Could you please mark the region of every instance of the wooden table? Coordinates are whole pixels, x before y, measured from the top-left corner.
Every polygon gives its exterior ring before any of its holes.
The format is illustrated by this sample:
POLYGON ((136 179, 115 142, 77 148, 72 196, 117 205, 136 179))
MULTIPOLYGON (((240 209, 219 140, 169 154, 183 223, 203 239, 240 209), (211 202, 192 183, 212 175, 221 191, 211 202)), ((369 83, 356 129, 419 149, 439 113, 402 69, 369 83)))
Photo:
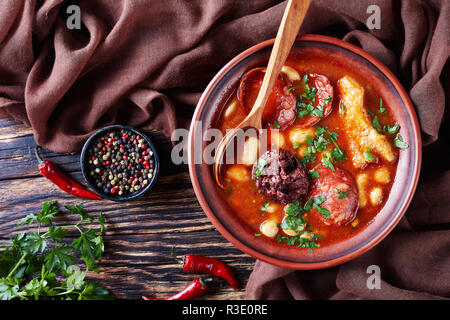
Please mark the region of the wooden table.
MULTIPOLYGON (((103 210, 106 219, 105 250, 98 274, 94 272, 89 272, 89 278, 103 284, 118 298, 129 299, 138 299, 142 294, 164 296, 172 295, 185 287, 196 275, 185 273, 182 269, 182 257, 189 253, 216 257, 228 263, 236 272, 241 282, 241 290, 236 291, 224 284, 212 287, 205 299, 243 299, 245 295, 244 287, 256 260, 237 249, 219 234, 203 212, 195 196, 190 180, 187 166, 174 166, 170 160, 170 142, 158 133, 147 132, 154 142, 161 160, 161 169, 157 184, 148 194, 139 200, 123 203, 118 203, 106 200, 92 201, 79 199, 63 192, 41 175, 38 170, 38 163, 34 155, 35 142, 30 128, 10 119, 0 119, 0 242, 7 240, 13 233, 28 231, 30 227, 16 227, 17 223, 28 214, 33 213, 37 214, 45 201, 57 200, 61 207, 81 203, 95 217, 103 210)), ((56 163, 78 181, 84 183, 79 166, 79 154, 57 154, 43 149, 42 157, 56 163)), ((58 217, 60 222, 74 221, 78 219, 67 213, 58 217)))

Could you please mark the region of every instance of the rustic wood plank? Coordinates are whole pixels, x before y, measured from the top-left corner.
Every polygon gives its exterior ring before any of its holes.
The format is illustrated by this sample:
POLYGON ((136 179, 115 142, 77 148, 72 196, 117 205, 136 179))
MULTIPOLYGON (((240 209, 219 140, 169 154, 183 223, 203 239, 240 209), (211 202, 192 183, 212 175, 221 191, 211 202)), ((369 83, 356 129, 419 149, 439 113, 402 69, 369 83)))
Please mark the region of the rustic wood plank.
MULTIPOLYGON (((207 218, 199 206, 192 188, 186 166, 176 166, 169 162, 171 143, 158 133, 148 132, 155 144, 161 159, 161 169, 158 182, 148 194, 138 200, 124 203, 118 203, 106 200, 97 201, 81 200, 65 193, 41 176, 37 169, 38 163, 34 156, 35 143, 30 129, 12 120, 0 120, 0 242, 4 242, 13 234, 30 230, 29 226, 16 227, 17 222, 30 213, 38 213, 44 201, 56 200, 61 205, 73 205, 83 203, 86 209, 96 217, 102 210, 106 216, 105 251, 98 273, 90 272, 88 277, 105 285, 118 298, 131 299, 140 298, 141 294, 164 296, 168 296, 182 289, 197 275, 187 274, 183 271, 180 261, 185 254, 191 253, 216 257, 225 261, 236 271, 243 288, 254 264, 254 259, 238 250, 221 236, 207 218)), ((59 165, 78 181, 84 182, 79 167, 79 155, 73 154, 63 155, 44 150, 42 155, 59 165)), ((243 299, 245 295, 244 289, 234 291, 227 284, 219 283, 210 289, 205 299, 243 299)), ((62 208, 63 213, 54 220, 56 224, 73 222, 79 219, 62 208)))

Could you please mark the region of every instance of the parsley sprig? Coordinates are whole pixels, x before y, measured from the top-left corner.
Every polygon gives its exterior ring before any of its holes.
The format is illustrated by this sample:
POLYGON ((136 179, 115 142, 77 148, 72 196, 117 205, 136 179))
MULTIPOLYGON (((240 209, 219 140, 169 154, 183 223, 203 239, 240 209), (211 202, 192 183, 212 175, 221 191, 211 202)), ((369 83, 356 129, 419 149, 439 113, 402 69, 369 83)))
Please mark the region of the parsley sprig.
POLYGON ((94 219, 81 205, 64 207, 69 211, 80 216, 80 220, 76 224, 62 225, 54 225, 52 221, 60 212, 55 201, 45 202, 38 215, 29 214, 19 222, 18 226, 37 224, 37 231, 25 233, 20 233, 1 245, 5 249, 0 252, 0 300, 21 299, 63 299, 74 300, 111 298, 107 289, 97 283, 84 281, 88 270, 97 271, 96 263, 100 261, 104 248, 102 234, 104 230, 104 217, 101 212, 97 220, 100 226, 99 232, 84 226, 85 222, 93 223, 94 219), (71 244, 67 243, 66 237, 69 231, 77 231, 80 235, 71 244), (85 270, 81 270, 76 261, 78 255, 85 264, 85 270), (41 230, 47 225, 47 231, 41 230))
POLYGON ((342 163, 347 159, 344 152, 337 142, 338 138, 338 133, 332 132, 326 127, 317 126, 314 138, 309 136, 306 137, 306 142, 308 146, 304 153, 304 157, 300 160, 304 164, 311 163, 315 162, 316 158, 313 154, 319 153, 323 151, 327 150, 330 152, 324 152, 322 156, 322 164, 330 169, 335 170, 333 163, 335 163, 338 161, 342 163))
POLYGON ((287 229, 295 231, 298 235, 292 236, 278 234, 276 238, 277 241, 286 243, 291 246, 296 245, 298 247, 309 248, 310 252, 315 247, 321 247, 317 240, 324 238, 308 229, 307 228, 307 222, 304 216, 305 213, 311 211, 313 207, 325 218, 330 218, 329 211, 325 208, 319 206, 326 200, 326 196, 317 196, 309 199, 302 208, 302 205, 297 201, 288 205, 285 210, 286 216, 285 218, 279 226, 283 229, 287 229))

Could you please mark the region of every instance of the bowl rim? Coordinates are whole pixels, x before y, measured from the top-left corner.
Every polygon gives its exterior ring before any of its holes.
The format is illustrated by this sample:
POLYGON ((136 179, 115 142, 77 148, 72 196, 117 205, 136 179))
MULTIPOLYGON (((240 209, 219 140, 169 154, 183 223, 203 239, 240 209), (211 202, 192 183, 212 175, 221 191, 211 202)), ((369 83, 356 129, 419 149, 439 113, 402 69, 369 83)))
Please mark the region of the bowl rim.
POLYGON ((202 208, 209 219, 220 233, 230 242, 239 249, 255 258, 276 266, 292 269, 310 270, 326 268, 338 265, 356 258, 375 246, 387 236, 399 222, 404 215, 411 201, 417 187, 421 165, 422 157, 422 145, 419 122, 413 105, 410 98, 401 84, 394 74, 379 60, 361 48, 348 42, 335 38, 327 36, 310 34, 303 34, 296 37, 296 42, 306 41, 310 41, 329 44, 348 50, 360 56, 374 65, 392 84, 403 102, 412 125, 410 129, 414 138, 413 142, 416 150, 415 158, 411 159, 413 163, 412 168, 412 181, 407 191, 405 200, 402 204, 395 216, 385 228, 380 231, 378 235, 364 245, 351 252, 330 260, 306 263, 281 260, 264 254, 246 245, 225 228, 212 211, 202 193, 198 179, 197 171, 194 161, 193 149, 194 133, 198 125, 197 120, 200 113, 203 109, 207 100, 213 89, 223 76, 238 62, 256 52, 270 46, 275 42, 275 38, 270 39, 257 44, 240 53, 227 63, 214 77, 205 89, 197 104, 192 120, 189 132, 188 143, 188 164, 191 181, 197 198, 202 208))
POLYGON ((104 199, 105 199, 117 202, 123 202, 133 200, 146 194, 154 185, 158 177, 160 165, 159 158, 157 154, 156 149, 150 138, 146 134, 140 130, 130 126, 125 125, 115 124, 116 125, 111 125, 100 128, 93 132, 90 136, 86 141, 83 146, 80 157, 80 166, 82 174, 86 182, 89 186, 92 189, 104 199), (123 129, 127 130, 132 131, 142 136, 146 141, 153 152, 154 163, 153 174, 151 180, 147 186, 143 189, 137 192, 130 196, 122 197, 116 197, 107 195, 103 192, 99 192, 98 188, 95 186, 93 184, 88 176, 87 170, 86 157, 89 147, 95 139, 96 139, 102 134, 109 131, 115 131, 119 129, 123 129))

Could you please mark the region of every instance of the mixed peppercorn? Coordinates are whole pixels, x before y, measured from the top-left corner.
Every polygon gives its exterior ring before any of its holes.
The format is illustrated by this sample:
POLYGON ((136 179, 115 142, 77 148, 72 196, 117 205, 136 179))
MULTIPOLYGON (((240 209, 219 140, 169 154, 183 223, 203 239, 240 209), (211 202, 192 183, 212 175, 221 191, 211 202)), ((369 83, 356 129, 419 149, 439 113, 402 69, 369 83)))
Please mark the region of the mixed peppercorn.
POLYGON ((88 172, 94 185, 105 194, 122 197, 138 192, 148 186, 152 179, 154 174, 154 159, 153 152, 144 137, 130 130, 121 129, 116 131, 106 133, 92 143, 88 150, 88 172))

